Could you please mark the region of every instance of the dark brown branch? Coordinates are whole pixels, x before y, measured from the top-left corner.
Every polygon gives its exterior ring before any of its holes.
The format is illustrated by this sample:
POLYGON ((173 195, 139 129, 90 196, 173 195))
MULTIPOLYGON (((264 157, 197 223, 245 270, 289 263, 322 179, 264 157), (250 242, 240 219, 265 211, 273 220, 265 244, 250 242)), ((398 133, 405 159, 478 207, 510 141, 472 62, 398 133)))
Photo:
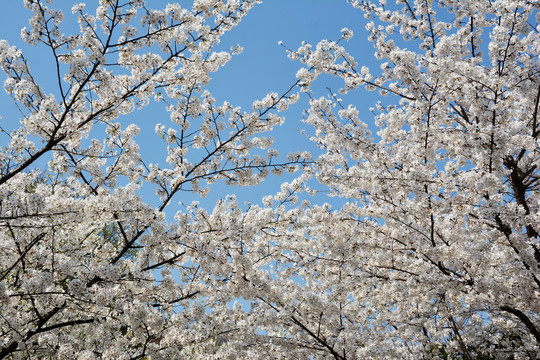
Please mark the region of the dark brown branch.
POLYGON ((459 345, 463 353, 465 359, 468 360, 473 360, 473 359, 466 346, 463 340, 455 322, 452 316, 451 315, 448 319, 454 332, 455 333, 458 340, 459 345))
POLYGON ((336 360, 346 360, 346 358, 335 351, 333 347, 329 345, 327 341, 321 338, 321 337, 314 333, 310 330, 301 322, 293 316, 291 318, 293 322, 305 331, 321 345, 328 349, 333 356, 336 360))
POLYGON ((540 343, 540 331, 534 324, 523 312, 519 310, 506 305, 498 307, 502 310, 510 313, 514 315, 519 318, 519 319, 527 328, 530 332, 535 338, 538 343, 540 343))
POLYGON ((183 252, 170 258, 154 264, 145 267, 140 271, 146 271, 151 270, 166 264, 171 264, 177 259, 182 256, 187 252, 185 251, 183 251, 183 252))
POLYGON ((33 240, 28 244, 23 252, 11 267, 5 271, 5 273, 0 277, 0 281, 4 280, 5 278, 18 263, 23 260, 24 256, 31 250, 31 248, 45 236, 45 233, 43 233, 39 235, 33 240))
POLYGON ((14 341, 5 347, 0 351, 0 359, 3 359, 10 354, 16 351, 18 347, 18 342, 14 341))
POLYGON ((511 228, 507 225, 503 223, 499 215, 495 215, 495 220, 497 224, 496 228, 504 234, 510 246, 514 251, 516 255, 520 258, 521 262, 527 271, 529 271, 533 279, 538 287, 540 288, 540 280, 536 277, 535 273, 531 269, 531 268, 521 257, 520 251, 516 248, 511 239, 510 236, 512 232, 511 228))
POLYGON ((34 334, 49 331, 60 328, 70 326, 92 323, 96 320, 92 318, 88 319, 82 319, 69 321, 61 323, 59 323, 45 327, 43 327, 35 331, 34 334))

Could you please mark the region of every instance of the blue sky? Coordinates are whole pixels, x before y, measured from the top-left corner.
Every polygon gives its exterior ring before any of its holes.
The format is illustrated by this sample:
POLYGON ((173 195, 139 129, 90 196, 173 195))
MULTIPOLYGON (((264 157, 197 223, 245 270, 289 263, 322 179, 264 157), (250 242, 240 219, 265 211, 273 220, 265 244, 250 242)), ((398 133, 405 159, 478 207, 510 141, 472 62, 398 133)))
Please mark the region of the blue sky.
MULTIPOLYGON (((224 50, 238 44, 244 48, 243 53, 233 57, 230 63, 213 75, 209 88, 219 104, 226 100, 249 111, 252 101, 263 98, 269 91, 282 92, 295 82, 295 75, 302 64, 288 60, 284 47, 277 45, 280 40, 287 48, 296 49, 303 40, 314 45, 322 39, 338 40, 341 35, 341 29, 346 26, 354 31, 355 37, 345 45, 361 65, 379 67, 374 60, 372 45, 366 40, 365 20, 361 12, 343 0, 267 0, 255 6, 241 24, 223 37, 221 45, 224 50)), ((31 70, 41 84, 54 86, 55 80, 52 66, 52 55, 43 47, 30 46, 20 40, 20 29, 28 24, 30 13, 22 6, 22 1, 11 0, 0 14, 0 38, 8 40, 12 44, 22 49, 29 62, 31 70)), ((297 131, 306 127, 301 121, 303 109, 307 107, 307 96, 303 95, 300 102, 285 113, 286 123, 273 134, 276 141, 275 147, 279 150, 282 160, 288 151, 317 150, 297 131)), ((263 184, 253 189, 233 188, 219 185, 213 188, 204 203, 209 206, 228 193, 237 193, 242 202, 248 200, 256 204, 263 195, 277 193, 280 184, 285 178, 269 177, 263 184)), ((345 99, 358 107, 365 122, 373 124, 373 116, 368 109, 377 101, 377 94, 360 91, 345 99)), ((2 93, 0 103, 1 126, 6 129, 17 127, 19 116, 8 96, 2 93)), ((134 114, 133 121, 143 128, 152 129, 160 116, 169 117, 165 112, 156 113, 156 108, 151 107, 134 114)), ((337 91, 341 83, 325 77, 314 86, 314 97, 327 95, 326 85, 337 91)), ((58 0, 51 6, 63 8, 67 24, 74 22, 70 11, 73 1, 58 0)), ((140 134, 138 140, 143 153, 152 151, 152 144, 140 134)), ((153 8, 164 7, 170 0, 147 0, 147 6, 153 8)), ((98 0, 87 1, 89 8, 98 0)), ((179 4, 187 4, 191 2, 179 0, 179 4)), ((0 142, 6 142, 6 137, 0 137, 0 142)), ((175 200, 190 202, 188 198, 175 200)))

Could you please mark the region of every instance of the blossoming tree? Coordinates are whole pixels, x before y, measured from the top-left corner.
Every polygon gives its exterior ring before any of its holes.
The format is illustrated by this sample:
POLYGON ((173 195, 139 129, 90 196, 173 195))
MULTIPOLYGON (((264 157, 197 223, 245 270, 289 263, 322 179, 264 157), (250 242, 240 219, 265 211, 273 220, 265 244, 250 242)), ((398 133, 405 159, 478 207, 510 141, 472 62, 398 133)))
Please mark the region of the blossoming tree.
POLYGON ((161 11, 148 10, 142 0, 101 1, 94 17, 75 5, 81 32, 71 37, 60 32, 62 14, 38 0, 24 1, 34 14, 24 40, 47 47, 56 63, 57 87, 50 94, 37 84, 21 53, 2 41, 0 60, 7 77, 5 88, 22 110, 21 128, 12 132, 0 158, 0 358, 253 358, 342 359, 391 358, 534 359, 540 355, 540 267, 538 167, 540 81, 538 63, 540 48, 538 3, 525 0, 405 1, 395 4, 349 1, 369 18, 366 27, 382 65, 379 72, 360 66, 341 44, 353 35, 345 28, 341 41, 321 41, 316 47, 306 44, 288 55, 304 64, 296 82, 312 99, 305 119, 322 154, 276 195, 264 198, 262 205, 242 209, 233 196, 219 201, 213 211, 191 206, 168 225, 164 213, 183 190, 206 194, 206 186, 222 179, 232 184, 253 185, 272 171, 292 170, 309 159, 308 154, 290 156, 286 163, 276 163, 274 149, 264 158, 258 148, 268 148, 272 142, 262 136, 283 120, 275 114, 297 99, 293 92, 271 93, 246 113, 227 103, 219 106, 205 88, 210 74, 229 60, 230 54, 212 51, 220 36, 238 23, 256 1, 198 0, 190 11, 173 4, 161 11), (149 103, 152 97, 170 110, 170 121, 155 126, 158 137, 166 143, 167 166, 147 164, 134 140, 139 128, 124 117, 149 103), (375 105, 377 135, 354 107, 338 98, 364 87, 388 96, 388 103, 375 105), (320 98, 308 90, 321 74, 331 74, 345 81, 340 93, 320 98), (323 186, 344 201, 340 209, 299 200, 323 186), (146 205, 137 193, 141 183, 154 184, 159 201, 157 208, 146 205))
MULTIPOLYGON (((241 219, 268 219, 253 233, 251 263, 244 256, 235 271, 242 274, 243 297, 251 299, 254 309, 248 323, 258 323, 272 348, 285 347, 300 358, 373 359, 385 358, 534 359, 540 356, 540 275, 539 168, 540 36, 538 1, 403 1, 389 6, 384 2, 350 1, 351 5, 362 9, 368 21, 366 27, 381 65, 379 71, 362 67, 340 43, 324 40, 314 47, 307 43, 289 55, 305 65, 297 74, 306 92, 321 73, 343 78, 344 85, 338 94, 318 98, 313 94, 305 122, 315 129, 312 139, 324 152, 296 182, 283 185, 283 192, 267 200, 266 209, 252 209, 241 219), (363 87, 388 95, 388 103, 375 105, 376 136, 353 105, 346 106, 339 97, 363 87), (308 188, 313 176, 346 204, 334 212, 328 205, 288 207, 282 204, 308 188)), ((343 40, 351 39, 352 32, 344 28, 343 40)))
POLYGON ((262 151, 271 145, 271 138, 254 135, 267 132, 284 120, 275 114, 297 99, 291 91, 281 94, 272 93, 253 104, 253 112, 244 112, 228 103, 218 105, 206 88, 211 74, 231 59, 231 53, 213 51, 221 36, 239 23, 257 1, 194 1, 191 11, 173 3, 162 10, 151 10, 140 0, 101 1, 92 16, 81 3, 71 9, 78 20, 79 33, 65 36, 62 29, 63 13, 50 7, 50 1, 24 0, 24 4, 32 13, 29 27, 21 32, 25 42, 45 48, 53 59, 56 84, 38 85, 23 54, 5 41, 0 41, 0 63, 7 78, 3 85, 21 111, 21 127, 9 133, 7 144, 0 153, 0 358, 33 358, 54 356, 60 358, 178 358, 219 346, 218 336, 232 331, 225 312, 221 321, 206 321, 208 305, 202 299, 214 300, 199 269, 207 265, 190 261, 190 251, 205 253, 196 228, 185 214, 177 214, 177 223, 171 227, 166 224, 164 211, 180 192, 188 191, 205 196, 208 185, 222 179, 231 184, 252 185, 259 182, 271 171, 293 170, 303 160, 298 157, 276 164, 276 150, 262 151), (155 126, 158 141, 163 141, 165 165, 151 164, 141 156, 135 137, 140 128, 126 116, 148 105, 152 98, 166 107, 171 116, 155 126), (137 191, 144 182, 155 187, 159 205, 152 207, 143 202, 137 191), (172 268, 179 272, 174 280, 171 275, 172 268))

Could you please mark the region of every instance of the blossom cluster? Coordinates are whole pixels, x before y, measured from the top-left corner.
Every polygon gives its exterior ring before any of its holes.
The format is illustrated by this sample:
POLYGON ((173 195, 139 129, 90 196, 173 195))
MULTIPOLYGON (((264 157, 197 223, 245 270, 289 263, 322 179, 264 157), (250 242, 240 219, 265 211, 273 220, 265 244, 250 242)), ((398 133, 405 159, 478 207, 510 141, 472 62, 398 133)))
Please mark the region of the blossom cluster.
POLYGON ((222 36, 241 22, 258 0, 195 0, 190 10, 177 3, 155 11, 143 0, 101 0, 92 14, 83 3, 72 7, 80 28, 76 35, 63 35, 63 12, 52 8, 51 1, 24 0, 32 16, 21 37, 30 44, 44 47, 55 58, 56 89, 38 85, 21 51, 0 40, 0 65, 6 77, 4 88, 21 110, 21 123, 0 151, 0 358, 113 359, 403 359, 492 359, 499 358, 532 359, 540 357, 540 150, 539 4, 527 0, 423 1, 348 1, 365 14, 366 30, 381 68, 365 68, 345 49, 354 34, 344 27, 339 41, 323 40, 314 46, 305 42, 287 54, 302 66, 292 87, 283 93, 270 92, 245 110, 226 101, 219 104, 207 87, 212 75, 241 50, 215 51, 222 36), (279 175, 287 171, 298 175, 281 184, 279 192, 244 206, 232 195, 219 200, 211 210, 195 201, 179 210, 172 205, 187 191, 204 198, 217 181, 246 187, 257 184, 271 173, 279 175), (298 151, 279 160, 271 130, 283 123, 285 111, 302 96, 309 98, 303 125, 321 154, 298 151), (339 94, 375 90, 389 97, 373 106, 374 124, 360 117, 359 108, 334 95, 319 97, 311 87, 325 73, 344 81, 339 94), (154 147, 163 149, 157 162, 142 152, 138 137, 143 126, 128 116, 154 101, 170 114, 152 123, 154 147), (140 193, 141 185, 155 190, 156 197, 147 202, 140 193), (343 199, 337 207, 329 206, 321 194, 343 199))

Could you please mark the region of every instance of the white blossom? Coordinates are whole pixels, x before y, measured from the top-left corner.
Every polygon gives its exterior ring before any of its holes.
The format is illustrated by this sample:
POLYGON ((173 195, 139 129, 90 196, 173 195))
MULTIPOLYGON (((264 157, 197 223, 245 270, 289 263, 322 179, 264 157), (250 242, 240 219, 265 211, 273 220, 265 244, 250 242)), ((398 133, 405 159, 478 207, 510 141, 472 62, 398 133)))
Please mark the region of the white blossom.
MULTIPOLYGON (((301 65, 295 85, 285 93, 269 92, 244 110, 228 102, 218 103, 207 87, 213 72, 220 70, 240 48, 217 52, 219 41, 247 15, 257 0, 196 0, 188 10, 181 1, 153 11, 143 0, 100 1, 92 15, 82 3, 71 8, 80 30, 71 36, 62 34, 64 15, 48 1, 24 0, 31 16, 21 38, 54 57, 56 82, 40 87, 21 51, 0 40, 0 65, 5 75, 4 88, 21 111, 20 127, 10 132, 0 152, 0 358, 151 359, 337 359, 536 358, 540 355, 539 126, 538 4, 527 0, 471 1, 348 1, 369 19, 365 26, 381 66, 364 67, 365 52, 354 58, 339 41, 321 40, 316 46, 306 43, 286 54, 301 65), (179 204, 185 191, 201 197, 213 194, 215 182, 251 187, 270 174, 279 175, 298 172, 281 183, 278 192, 240 205, 235 196, 221 196, 212 210, 195 201, 188 205, 179 204), (284 121, 283 113, 305 95, 310 100, 304 116, 304 132, 321 152, 298 151, 279 158, 272 131, 284 121), (169 112, 168 118, 149 118, 154 157, 145 156, 139 134, 148 124, 136 124, 132 114, 152 101, 169 112), (363 118, 352 94, 365 90, 378 90, 385 98, 373 105, 374 120, 363 118), (343 81, 339 96, 317 94, 315 85, 325 74, 343 81), (147 186, 156 196, 148 202, 140 189, 147 186)), ((351 40, 352 31, 344 27, 340 39, 351 40)))

